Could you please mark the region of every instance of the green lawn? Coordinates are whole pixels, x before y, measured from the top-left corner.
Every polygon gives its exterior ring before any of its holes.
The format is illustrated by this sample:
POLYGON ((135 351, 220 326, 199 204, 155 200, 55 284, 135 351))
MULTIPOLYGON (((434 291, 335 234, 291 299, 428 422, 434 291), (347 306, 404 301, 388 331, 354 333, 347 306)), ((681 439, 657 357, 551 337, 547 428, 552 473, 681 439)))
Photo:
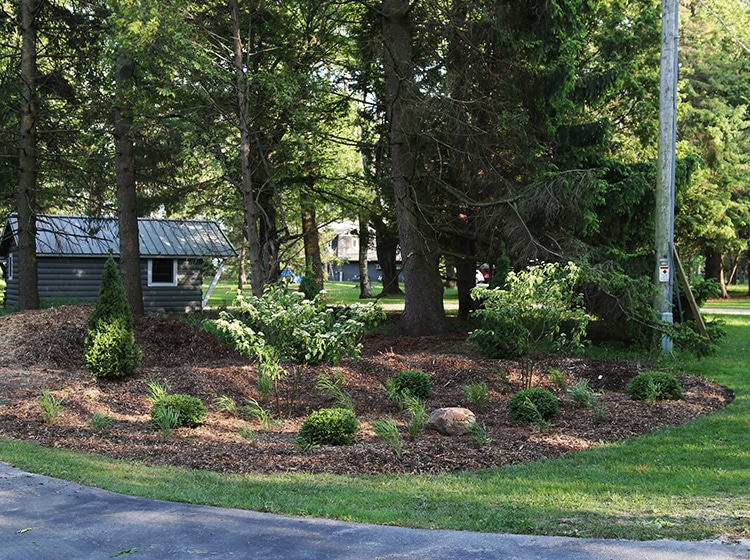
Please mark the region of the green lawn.
POLYGON ((641 539, 700 539, 720 534, 750 537, 750 376, 747 369, 750 362, 750 317, 724 316, 729 334, 719 354, 701 361, 672 362, 666 365, 675 370, 701 375, 733 389, 737 399, 725 409, 682 425, 614 444, 609 444, 554 460, 458 474, 382 476, 344 476, 300 474, 272 475, 231 475, 164 467, 152 467, 57 449, 41 448, 31 443, 0 439, 0 459, 23 469, 135 495, 288 514, 417 527, 534 534, 641 539))

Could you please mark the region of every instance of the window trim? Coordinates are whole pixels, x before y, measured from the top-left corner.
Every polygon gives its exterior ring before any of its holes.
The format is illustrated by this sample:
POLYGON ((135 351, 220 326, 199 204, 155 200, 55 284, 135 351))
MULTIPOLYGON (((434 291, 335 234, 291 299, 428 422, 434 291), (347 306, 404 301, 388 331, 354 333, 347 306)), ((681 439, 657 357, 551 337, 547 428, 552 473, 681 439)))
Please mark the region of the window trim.
POLYGON ((178 261, 176 258, 170 259, 162 258, 164 259, 157 259, 149 258, 148 261, 148 286, 177 286, 178 261), (166 261, 171 260, 172 264, 172 281, 168 282, 153 282, 153 264, 154 260, 166 261))
POLYGON ((14 261, 14 256, 11 251, 8 255, 6 267, 6 271, 5 278, 7 282, 14 279, 13 269, 14 261))

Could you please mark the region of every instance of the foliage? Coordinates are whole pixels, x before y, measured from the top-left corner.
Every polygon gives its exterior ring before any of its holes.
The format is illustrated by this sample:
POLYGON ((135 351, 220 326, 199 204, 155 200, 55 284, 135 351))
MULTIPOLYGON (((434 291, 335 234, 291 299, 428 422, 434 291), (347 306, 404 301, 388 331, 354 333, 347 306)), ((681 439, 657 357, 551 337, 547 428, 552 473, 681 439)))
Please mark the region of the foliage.
POLYGON ((480 424, 476 422, 471 422, 467 427, 467 432, 472 439, 478 446, 482 447, 490 444, 492 441, 487 435, 486 427, 484 424, 480 424))
POLYGON ((49 389, 43 388, 41 391, 41 395, 38 400, 43 413, 43 419, 45 423, 50 424, 56 420, 63 408, 62 401, 63 403, 65 397, 55 397, 49 389))
POLYGON ((593 390, 589 387, 589 383, 588 379, 581 379, 576 383, 569 387, 568 391, 575 405, 580 408, 593 409, 593 408, 597 401, 597 397, 593 390))
POLYGON ((424 402, 418 398, 408 394, 403 401, 403 405, 409 413, 411 417, 407 427, 410 440, 414 441, 419 434, 423 429, 427 418, 426 407, 424 402))
POLYGON ((511 419, 515 422, 526 422, 537 423, 539 420, 548 421, 558 414, 558 402, 556 397, 546 389, 536 388, 522 389, 514 394, 510 399, 508 405, 511 419))
POLYGON ((161 382, 154 380, 150 380, 147 385, 147 399, 153 404, 168 396, 171 390, 171 386, 168 380, 161 382))
POLYGON ((352 410, 341 408, 325 408, 313 412, 305 419, 299 432, 299 438, 305 439, 313 444, 348 445, 354 442, 356 434, 359 428, 359 423, 352 410))
POLYGON ((461 388, 464 402, 471 408, 478 412, 482 411, 489 401, 489 394, 487 385, 484 383, 475 382, 461 386, 461 388))
POLYGON ((238 409, 236 401, 230 397, 226 395, 222 395, 215 398, 213 401, 214 406, 216 406, 218 410, 227 414, 230 416, 235 417, 238 415, 238 409))
POLYGON ((314 300, 321 291, 320 287, 315 279, 314 275, 310 272, 308 272, 302 276, 299 286, 299 291, 303 293, 306 299, 310 300, 314 300))
POLYGON ((133 327, 133 319, 116 262, 110 253, 105 264, 98 296, 94 309, 89 319, 89 328, 84 343, 84 364, 93 377, 122 377, 132 374, 141 363, 142 353, 135 343, 135 337, 133 327))
POLYGON ((473 314, 480 319, 480 326, 468 336, 468 340, 488 356, 495 358, 520 356, 530 352, 557 351, 574 351, 580 349, 589 318, 582 308, 582 297, 576 290, 580 280, 580 270, 578 266, 570 262, 566 264, 550 263, 531 267, 521 272, 508 273, 505 289, 474 288, 472 295, 474 299, 482 301, 484 307, 473 314))
POLYGON ((408 396, 412 396, 421 399, 426 399, 430 397, 432 393, 431 379, 428 374, 421 370, 404 370, 391 377, 388 382, 387 391, 389 397, 393 402, 400 403, 408 396))
POLYGON ((102 433, 110 430, 114 422, 113 417, 108 415, 104 415, 100 413, 94 413, 91 418, 89 424, 91 431, 95 433, 102 433))
POLYGON ((152 405, 150 414, 153 421, 158 422, 167 414, 166 410, 171 410, 174 417, 173 427, 186 426, 190 427, 198 425, 203 419, 206 413, 206 408, 202 401, 196 397, 190 395, 177 393, 165 396, 152 405))
POLYGON ((344 379, 341 371, 337 371, 331 374, 321 373, 318 377, 316 383, 316 389, 323 391, 330 395, 334 400, 334 408, 346 408, 354 411, 354 404, 351 395, 344 390, 344 379))
POLYGON ((403 446, 399 433, 398 426, 392 417, 387 417, 382 419, 373 420, 372 425, 372 429, 374 433, 384 439, 386 443, 396 456, 400 456, 402 452, 403 446))
POLYGON ((262 429, 267 430, 270 428, 273 417, 270 411, 263 407, 254 398, 248 398, 242 409, 245 416, 250 419, 254 419, 260 423, 262 429))
POLYGON ((119 319, 115 319, 105 322, 100 322, 96 328, 88 332, 85 342, 84 364, 94 378, 110 378, 127 376, 133 373, 141 363, 141 352, 135 343, 134 332, 126 327, 126 322, 119 319))
POLYGON ((179 426, 179 411, 172 407, 153 407, 151 413, 151 419, 149 422, 152 426, 160 432, 163 438, 166 438, 170 436, 175 428, 179 426))
POLYGON ((639 374, 629 382, 626 388, 626 392, 632 399, 653 402, 659 400, 678 400, 682 398, 683 394, 682 388, 680 382, 671 374, 660 372, 644 372, 639 374))

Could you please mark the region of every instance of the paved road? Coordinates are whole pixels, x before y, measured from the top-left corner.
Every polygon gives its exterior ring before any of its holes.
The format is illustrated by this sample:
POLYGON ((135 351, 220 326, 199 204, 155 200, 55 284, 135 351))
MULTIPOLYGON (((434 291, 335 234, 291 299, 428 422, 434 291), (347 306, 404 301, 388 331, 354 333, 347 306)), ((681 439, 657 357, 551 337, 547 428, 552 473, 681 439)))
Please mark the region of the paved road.
POLYGON ((239 510, 181 504, 126 496, 43 476, 29 474, 0 462, 0 560, 87 560, 117 558, 132 560, 203 559, 273 559, 296 560, 327 559, 513 560, 750 560, 750 541, 733 545, 667 541, 640 542, 487 534, 467 532, 419 530, 290 517, 239 510))

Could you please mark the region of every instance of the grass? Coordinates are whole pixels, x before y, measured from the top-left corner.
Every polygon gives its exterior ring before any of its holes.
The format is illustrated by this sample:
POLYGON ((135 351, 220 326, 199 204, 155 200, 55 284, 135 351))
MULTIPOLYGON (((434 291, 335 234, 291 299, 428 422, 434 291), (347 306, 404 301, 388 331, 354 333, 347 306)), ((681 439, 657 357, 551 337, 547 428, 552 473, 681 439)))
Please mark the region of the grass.
POLYGON ((736 400, 717 413, 647 435, 550 460, 521 465, 454 474, 385 476, 346 476, 301 474, 267 475, 228 475, 170 467, 153 467, 58 449, 41 448, 29 442, 0 439, 0 459, 26 470, 133 495, 270 512, 414 527, 605 538, 650 539, 667 538, 697 540, 721 534, 750 537, 750 389, 749 364, 750 317, 724 316, 729 334, 719 355, 699 361, 673 361, 671 370, 701 375, 735 390, 736 400))

